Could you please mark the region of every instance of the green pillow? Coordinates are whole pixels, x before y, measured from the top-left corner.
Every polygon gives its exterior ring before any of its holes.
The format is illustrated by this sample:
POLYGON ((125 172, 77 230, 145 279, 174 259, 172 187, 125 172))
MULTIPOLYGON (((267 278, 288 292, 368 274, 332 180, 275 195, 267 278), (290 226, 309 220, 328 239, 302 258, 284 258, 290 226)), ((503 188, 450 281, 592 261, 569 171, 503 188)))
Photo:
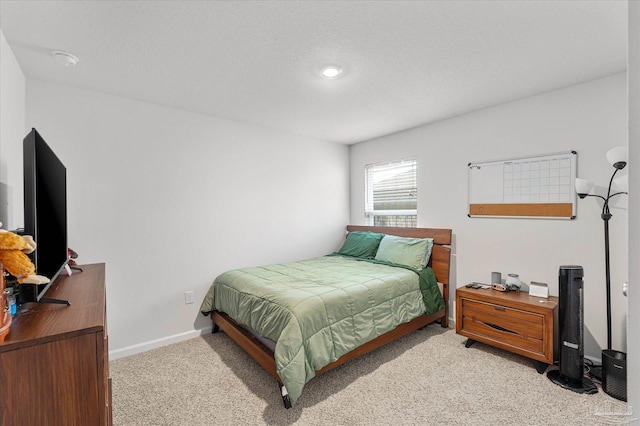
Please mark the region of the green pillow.
POLYGON ((375 256, 380 242, 384 236, 383 234, 365 231, 353 231, 348 234, 345 242, 338 252, 340 254, 369 259, 375 256))
POLYGON ((385 235, 381 241, 376 254, 375 259, 380 261, 407 266, 417 269, 422 269, 427 265, 433 245, 433 238, 408 238, 389 235, 385 235))

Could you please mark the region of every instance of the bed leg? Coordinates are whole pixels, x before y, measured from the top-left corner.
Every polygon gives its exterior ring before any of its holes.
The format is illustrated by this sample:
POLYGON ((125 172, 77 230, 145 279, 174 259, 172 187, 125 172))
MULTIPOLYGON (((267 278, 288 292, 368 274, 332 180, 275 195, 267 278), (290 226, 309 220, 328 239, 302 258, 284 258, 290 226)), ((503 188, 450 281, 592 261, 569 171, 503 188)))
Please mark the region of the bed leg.
POLYGON ((220 331, 220 329, 218 325, 214 323, 212 329, 212 334, 214 334, 220 331))
POLYGON ((441 318, 441 327, 444 328, 448 328, 448 317, 446 314, 445 316, 441 318))
POLYGON ((283 402, 285 409, 290 409, 292 406, 291 400, 285 386, 281 384, 281 393, 283 402))

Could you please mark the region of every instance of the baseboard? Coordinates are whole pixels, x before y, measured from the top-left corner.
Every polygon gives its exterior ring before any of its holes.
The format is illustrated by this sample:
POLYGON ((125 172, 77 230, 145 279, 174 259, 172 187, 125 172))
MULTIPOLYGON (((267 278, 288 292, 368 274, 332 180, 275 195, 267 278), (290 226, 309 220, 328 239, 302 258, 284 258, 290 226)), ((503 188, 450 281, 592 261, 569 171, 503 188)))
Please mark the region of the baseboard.
MULTIPOLYGON (((109 352, 109 359, 110 361, 151 350, 157 348, 180 342, 211 333, 212 329, 212 325, 204 328, 190 331, 138 344, 115 350, 109 352)), ((449 328, 455 329, 455 322, 453 317, 449 317, 449 328)))
MULTIPOLYGON (((148 351, 157 348, 180 342, 211 333, 213 327, 209 326, 198 330, 194 330, 163 338, 130 346, 112 351, 109 352, 109 359, 112 360, 148 351)), ((601 358, 585 355, 584 358, 591 360, 597 365, 601 365, 601 358)), ((455 329, 455 317, 449 317, 449 328, 455 329)))
POLYGON ((587 355, 584 355, 584 358, 589 360, 593 362, 596 365, 601 365, 602 363, 601 355, 600 357, 596 357, 587 355))
POLYGON ((109 359, 110 361, 139 353, 145 352, 153 349, 188 340, 210 333, 212 330, 212 325, 204 328, 190 331, 174 335, 151 341, 141 343, 112 351, 109 352, 109 359))

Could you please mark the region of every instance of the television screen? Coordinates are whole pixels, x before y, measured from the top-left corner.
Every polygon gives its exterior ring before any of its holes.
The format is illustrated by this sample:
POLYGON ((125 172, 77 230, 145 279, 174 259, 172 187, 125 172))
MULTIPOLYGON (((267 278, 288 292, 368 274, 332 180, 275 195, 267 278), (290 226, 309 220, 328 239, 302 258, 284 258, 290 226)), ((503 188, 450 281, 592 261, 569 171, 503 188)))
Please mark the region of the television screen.
POLYGON ((32 129, 30 133, 24 138, 23 150, 24 158, 24 234, 33 236, 37 246, 36 250, 30 255, 36 269, 36 273, 45 276, 50 279, 50 283, 38 289, 37 294, 37 301, 41 300, 48 288, 54 281, 68 261, 67 224, 66 168, 50 147, 36 130, 32 129))

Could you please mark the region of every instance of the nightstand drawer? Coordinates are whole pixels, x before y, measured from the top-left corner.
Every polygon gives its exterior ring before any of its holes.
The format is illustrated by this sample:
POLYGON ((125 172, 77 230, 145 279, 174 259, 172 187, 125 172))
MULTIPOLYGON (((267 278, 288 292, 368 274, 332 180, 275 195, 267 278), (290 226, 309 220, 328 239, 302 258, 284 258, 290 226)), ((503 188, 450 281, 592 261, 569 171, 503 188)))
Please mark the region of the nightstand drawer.
POLYGON ((495 321, 484 321, 477 318, 464 316, 463 319, 462 330, 469 336, 473 336, 473 338, 482 341, 491 340, 492 342, 514 347, 539 355, 544 355, 544 346, 541 337, 532 336, 525 330, 517 331, 518 327, 507 325, 504 327, 497 325, 495 321))
POLYGON ((542 339, 543 335, 543 330, 544 316, 537 314, 523 311, 499 305, 465 299, 463 299, 463 313, 465 318, 492 326, 497 330, 503 329, 511 333, 538 339, 542 339))

